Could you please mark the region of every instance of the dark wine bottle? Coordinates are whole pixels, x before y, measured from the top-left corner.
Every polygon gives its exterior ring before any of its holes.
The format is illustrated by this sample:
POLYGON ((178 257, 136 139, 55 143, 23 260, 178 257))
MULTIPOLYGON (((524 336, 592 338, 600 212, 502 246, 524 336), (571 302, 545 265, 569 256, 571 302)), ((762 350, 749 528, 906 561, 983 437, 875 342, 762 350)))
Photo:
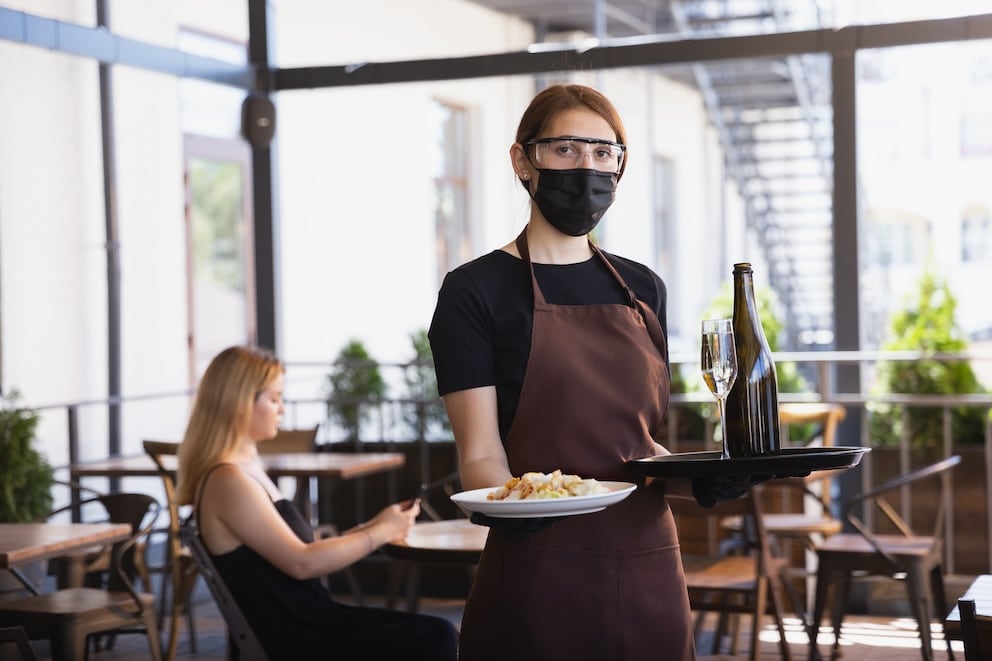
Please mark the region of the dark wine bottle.
POLYGON ((736 263, 733 272, 734 293, 733 324, 738 369, 736 378, 726 400, 726 428, 724 432, 731 459, 779 453, 780 448, 780 434, 776 370, 771 351, 759 318, 753 284, 753 272, 749 263, 736 263))

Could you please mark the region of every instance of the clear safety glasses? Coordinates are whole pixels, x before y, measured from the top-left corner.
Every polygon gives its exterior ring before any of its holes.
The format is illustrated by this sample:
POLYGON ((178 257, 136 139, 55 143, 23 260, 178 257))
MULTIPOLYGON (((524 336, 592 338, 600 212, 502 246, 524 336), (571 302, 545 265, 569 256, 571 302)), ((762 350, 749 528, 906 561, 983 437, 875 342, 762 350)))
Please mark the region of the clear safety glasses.
POLYGON ((626 148, 623 144, 591 138, 567 136, 536 139, 529 141, 524 145, 534 147, 534 163, 542 168, 553 169, 565 169, 586 168, 604 172, 618 173, 622 165, 626 148))

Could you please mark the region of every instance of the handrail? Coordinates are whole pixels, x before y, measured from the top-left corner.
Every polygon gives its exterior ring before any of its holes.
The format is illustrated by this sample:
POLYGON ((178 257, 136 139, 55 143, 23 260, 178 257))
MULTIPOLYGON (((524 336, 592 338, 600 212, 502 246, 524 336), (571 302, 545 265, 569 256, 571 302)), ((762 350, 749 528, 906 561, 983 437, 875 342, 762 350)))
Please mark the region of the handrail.
MULTIPOLYGON (((287 363, 286 425, 295 427, 319 424, 322 444, 353 439, 356 449, 370 442, 393 443, 451 441, 450 431, 436 426, 427 435, 410 425, 407 414, 415 405, 436 404, 439 398, 413 395, 403 390, 403 369, 426 361, 406 363, 377 363, 394 392, 401 393, 373 401, 365 401, 360 398, 332 398, 327 391, 326 375, 334 361, 303 361, 287 363), (352 439, 327 412, 328 401, 369 407, 372 415, 359 431, 359 438, 352 439)), ((800 362, 816 365, 809 381, 809 391, 800 393, 780 393, 780 402, 814 402, 838 404, 849 408, 849 415, 839 439, 842 444, 875 445, 870 436, 871 406, 930 407, 943 412, 943 430, 937 440, 937 452, 947 456, 956 453, 951 423, 953 409, 960 407, 976 407, 986 415, 983 447, 986 480, 992 486, 992 421, 987 417, 992 408, 992 393, 952 394, 926 394, 858 392, 835 392, 823 377, 844 364, 926 360, 953 361, 985 361, 992 365, 992 353, 986 350, 935 354, 916 351, 866 351, 782 352, 774 354, 777 363, 800 362)), ((121 405, 158 400, 173 406, 168 398, 193 396, 192 389, 49 404, 32 408, 50 413, 63 409, 68 415, 69 463, 79 463, 79 448, 94 448, 94 444, 83 444, 85 429, 80 428, 81 411, 87 407, 121 405)), ((685 451, 678 444, 694 439, 685 435, 683 423, 688 412, 703 405, 713 406, 712 396, 700 386, 699 390, 672 394, 664 444, 673 452, 685 451)), ((899 470, 906 474, 912 467, 911 439, 904 433, 898 440, 897 462, 899 470)), ((671 362, 682 367, 689 378, 698 371, 698 356, 674 355, 671 362)), ((873 487, 872 457, 870 453, 862 463, 860 491, 873 487)), ((949 520, 947 552, 949 573, 954 571, 953 520, 949 520)), ((175 431, 160 432, 152 428, 140 430, 144 437, 170 440, 175 431)), ((985 492, 987 528, 992 531, 992 487, 985 492)), ((701 441, 712 433, 712 422, 705 419, 702 437, 694 440, 701 441)), ((992 569, 992 537, 989 533, 987 565, 992 569)), ((908 498, 903 498, 903 509, 909 507, 908 498)), ((870 529, 875 524, 870 518, 866 522, 870 529)))

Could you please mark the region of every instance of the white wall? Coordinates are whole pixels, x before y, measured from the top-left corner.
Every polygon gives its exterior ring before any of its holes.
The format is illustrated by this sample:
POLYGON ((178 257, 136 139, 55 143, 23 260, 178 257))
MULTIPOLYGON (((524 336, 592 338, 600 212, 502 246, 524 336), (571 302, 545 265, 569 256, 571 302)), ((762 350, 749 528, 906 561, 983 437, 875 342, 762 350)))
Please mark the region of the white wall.
MULTIPOLYGON (((502 78, 285 92, 277 94, 277 213, 281 229, 280 351, 288 361, 328 364, 348 338, 361 338, 380 361, 405 361, 412 356, 408 334, 429 324, 439 285, 434 240, 433 187, 426 157, 433 149, 432 103, 436 100, 466 108, 469 114, 469 209, 476 257, 511 241, 527 220, 528 198, 511 173, 508 154, 519 117, 535 91, 531 76, 502 78)), ((103 202, 96 64, 38 49, 0 41, 6 90, 19 89, 17 103, 0 102, 0 304, 3 388, 19 387, 30 405, 105 398, 107 390, 107 316, 103 202)), ((126 397, 183 390, 187 385, 187 332, 181 84, 169 76, 118 67, 113 73, 121 263, 123 391, 126 397)), ((693 341, 700 308, 714 294, 731 267, 688 257, 705 253, 701 246, 722 224, 720 159, 697 94, 689 88, 634 70, 576 74, 572 79, 600 87, 616 102, 628 126, 631 158, 617 201, 603 225, 603 247, 653 266, 652 150, 676 161, 681 262, 678 273, 661 273, 673 295, 669 327, 693 341)), ((476 54, 524 49, 533 39, 529 27, 460 0, 371 0, 361 3, 318 3, 290 0, 276 3, 273 48, 279 67, 476 54)), ((244 41, 247 21, 242 0, 158 3, 150 16, 145 3, 115 2, 112 15, 115 32, 173 46, 181 26, 244 41)), ((178 438, 184 428, 188 401, 180 397, 126 406, 124 414, 124 451, 137 453, 144 438, 178 438)), ((51 0, 4 6, 92 25, 91 3, 51 0)), ((81 417, 84 458, 106 452, 106 411, 89 406, 81 417)), ((44 448, 56 465, 66 463, 65 410, 46 412, 41 433, 44 448)), ((291 396, 319 396, 325 367, 317 367, 291 387, 291 396)))

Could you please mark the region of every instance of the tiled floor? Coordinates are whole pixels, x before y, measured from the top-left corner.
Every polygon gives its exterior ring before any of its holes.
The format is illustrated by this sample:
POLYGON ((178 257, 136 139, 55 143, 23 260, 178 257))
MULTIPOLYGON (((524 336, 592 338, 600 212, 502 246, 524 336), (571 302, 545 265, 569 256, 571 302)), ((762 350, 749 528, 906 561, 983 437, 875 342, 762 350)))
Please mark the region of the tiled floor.
MULTIPOLYGON (((914 622, 903 618, 850 616, 845 621, 843 641, 843 661, 898 661, 920 659, 919 645, 914 622)), ((223 622, 209 596, 204 595, 195 608, 198 650, 194 654, 190 649, 188 632, 183 627, 177 660, 225 661, 226 638, 223 622)), ((114 650, 90 653, 90 661, 144 661, 149 657, 145 637, 138 635, 128 635, 118 639, 114 650)), ((748 633, 742 633, 737 656, 728 653, 710 654, 712 635, 704 630, 699 647, 699 661, 719 661, 747 659, 748 633)), ((459 600, 424 599, 422 610, 447 617, 457 624, 460 620, 463 603, 459 600)), ((797 660, 808 658, 807 638, 798 625, 798 619, 788 622, 787 633, 792 657, 797 660)), ((767 626, 761 637, 759 658, 765 661, 782 658, 778 646, 778 636, 773 627, 767 626)), ((942 660, 946 654, 943 637, 935 631, 935 657, 942 660)), ((829 654, 832 636, 828 633, 821 636, 820 651, 825 655, 829 654)), ((41 659, 47 659, 45 645, 35 644, 41 659)), ((964 658, 960 644, 956 640, 953 644, 958 659, 964 658)), ((707 620, 707 626, 714 623, 707 620)))

